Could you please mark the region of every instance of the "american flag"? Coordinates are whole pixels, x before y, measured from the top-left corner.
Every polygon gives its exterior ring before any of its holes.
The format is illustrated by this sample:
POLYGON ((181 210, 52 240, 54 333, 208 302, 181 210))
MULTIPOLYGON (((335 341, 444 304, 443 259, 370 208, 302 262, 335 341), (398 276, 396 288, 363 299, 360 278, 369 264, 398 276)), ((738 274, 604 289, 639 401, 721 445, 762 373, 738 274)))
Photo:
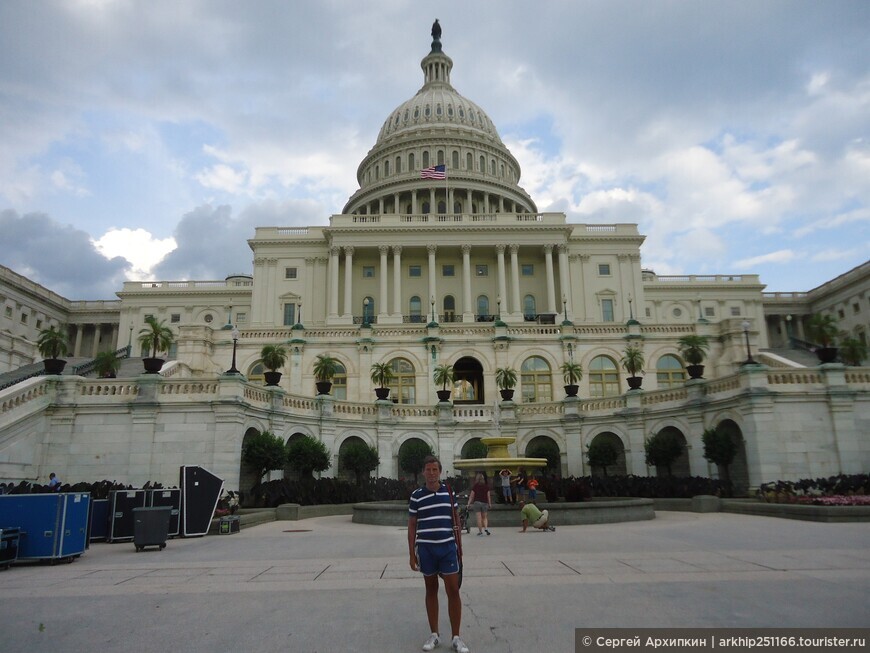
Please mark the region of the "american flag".
POLYGON ((446 180, 446 165, 442 165, 432 166, 421 170, 421 178, 426 179, 446 180))

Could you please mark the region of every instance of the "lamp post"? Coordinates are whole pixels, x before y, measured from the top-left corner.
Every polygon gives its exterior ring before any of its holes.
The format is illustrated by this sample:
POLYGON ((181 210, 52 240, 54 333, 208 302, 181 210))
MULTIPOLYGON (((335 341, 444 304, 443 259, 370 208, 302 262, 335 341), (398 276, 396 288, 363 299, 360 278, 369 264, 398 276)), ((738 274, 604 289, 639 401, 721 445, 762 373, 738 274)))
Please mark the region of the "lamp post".
POLYGON ((563 292, 562 296, 563 310, 563 320, 566 321, 568 320, 567 311, 567 298, 565 294, 563 292))
POLYGON ((633 316, 632 297, 629 293, 628 298, 628 299, 630 314, 630 321, 634 320, 633 316))
POLYGON ((297 303, 298 307, 298 311, 297 324, 302 325, 302 301, 300 298, 297 303))
POLYGON ((501 301, 501 297, 499 294, 497 297, 497 321, 501 321, 500 312, 501 301))
POLYGON ((756 364, 752 357, 750 347, 749 334, 750 324, 748 320, 744 320, 741 325, 745 336, 747 355, 747 359, 741 364, 745 366, 745 365, 756 364))
POLYGON ((237 343, 240 336, 240 333, 237 327, 233 327, 231 335, 233 342, 232 361, 231 368, 224 373, 230 375, 237 375, 241 373, 236 369, 236 361, 237 343))
POLYGON ((787 344, 789 348, 793 348, 792 339, 792 324, 791 326, 792 318, 792 314, 787 314, 785 318, 786 322, 786 334, 787 344))
POLYGON ((362 326, 364 328, 370 328, 369 316, 369 312, 368 308, 370 302, 368 296, 363 300, 364 312, 362 326))
POLYGON ((432 310, 432 320, 431 320, 433 323, 437 321, 435 313, 435 299, 434 295, 430 297, 431 308, 432 310))
POLYGON ((129 330, 129 336, 127 350, 127 356, 129 359, 132 355, 132 348, 133 326, 132 321, 129 330))

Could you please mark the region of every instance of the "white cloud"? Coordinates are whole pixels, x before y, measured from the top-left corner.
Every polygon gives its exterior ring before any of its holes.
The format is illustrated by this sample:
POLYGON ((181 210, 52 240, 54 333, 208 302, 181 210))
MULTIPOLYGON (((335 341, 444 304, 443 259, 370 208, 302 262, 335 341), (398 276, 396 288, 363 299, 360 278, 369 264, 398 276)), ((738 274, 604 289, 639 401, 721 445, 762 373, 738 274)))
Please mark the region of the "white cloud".
POLYGON ((766 264, 785 264, 800 258, 799 254, 789 249, 784 249, 766 254, 739 260, 734 262, 734 265, 741 269, 751 269, 766 264))
POLYGON ((127 271, 127 279, 153 279, 152 270, 166 255, 176 249, 175 238, 157 239, 144 229, 136 229, 122 228, 110 230, 97 240, 93 241, 95 248, 109 260, 119 256, 132 263, 132 269, 127 271))

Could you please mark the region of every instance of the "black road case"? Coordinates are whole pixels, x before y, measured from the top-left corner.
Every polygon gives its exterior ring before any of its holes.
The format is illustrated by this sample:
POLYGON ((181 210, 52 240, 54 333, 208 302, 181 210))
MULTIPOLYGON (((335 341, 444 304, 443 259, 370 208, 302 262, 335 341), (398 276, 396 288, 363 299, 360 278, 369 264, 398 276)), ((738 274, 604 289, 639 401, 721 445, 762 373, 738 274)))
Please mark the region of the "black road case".
POLYGON ((134 536, 134 521, 133 512, 134 508, 146 507, 146 502, 148 498, 148 491, 143 489, 121 490, 109 492, 109 527, 107 541, 111 542, 126 541, 132 540, 134 536))
POLYGON ((180 521, 181 493, 181 489, 153 489, 149 491, 149 498, 146 506, 155 507, 165 506, 170 508, 170 520, 168 533, 169 537, 177 537, 180 533, 180 521))
POLYGON ((204 468, 197 466, 181 466, 180 471, 180 484, 182 491, 182 536, 186 537, 207 535, 223 486, 223 480, 204 468))
POLYGON ((0 531, 0 568, 6 569, 17 560, 19 546, 20 528, 2 528, 0 531))
POLYGON ((160 550, 165 549, 171 514, 171 509, 168 505, 160 507, 139 507, 133 509, 134 529, 133 541, 137 552, 141 551, 147 546, 158 546, 160 550))

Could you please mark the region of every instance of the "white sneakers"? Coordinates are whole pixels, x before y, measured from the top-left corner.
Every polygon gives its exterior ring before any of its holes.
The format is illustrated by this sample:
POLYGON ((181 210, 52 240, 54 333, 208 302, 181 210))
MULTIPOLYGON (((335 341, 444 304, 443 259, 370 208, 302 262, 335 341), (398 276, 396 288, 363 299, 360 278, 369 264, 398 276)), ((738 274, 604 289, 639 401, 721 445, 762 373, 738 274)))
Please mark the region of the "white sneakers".
MULTIPOLYGON (((422 648, 423 651, 431 651, 440 644, 440 636, 436 633, 432 633, 423 645, 422 648)), ((459 636, 454 636, 452 642, 452 649, 457 653, 469 653, 469 649, 467 646, 459 636)))
POLYGON ((431 651, 440 644, 440 636, 436 633, 432 633, 423 645, 422 648, 423 651, 431 651))

